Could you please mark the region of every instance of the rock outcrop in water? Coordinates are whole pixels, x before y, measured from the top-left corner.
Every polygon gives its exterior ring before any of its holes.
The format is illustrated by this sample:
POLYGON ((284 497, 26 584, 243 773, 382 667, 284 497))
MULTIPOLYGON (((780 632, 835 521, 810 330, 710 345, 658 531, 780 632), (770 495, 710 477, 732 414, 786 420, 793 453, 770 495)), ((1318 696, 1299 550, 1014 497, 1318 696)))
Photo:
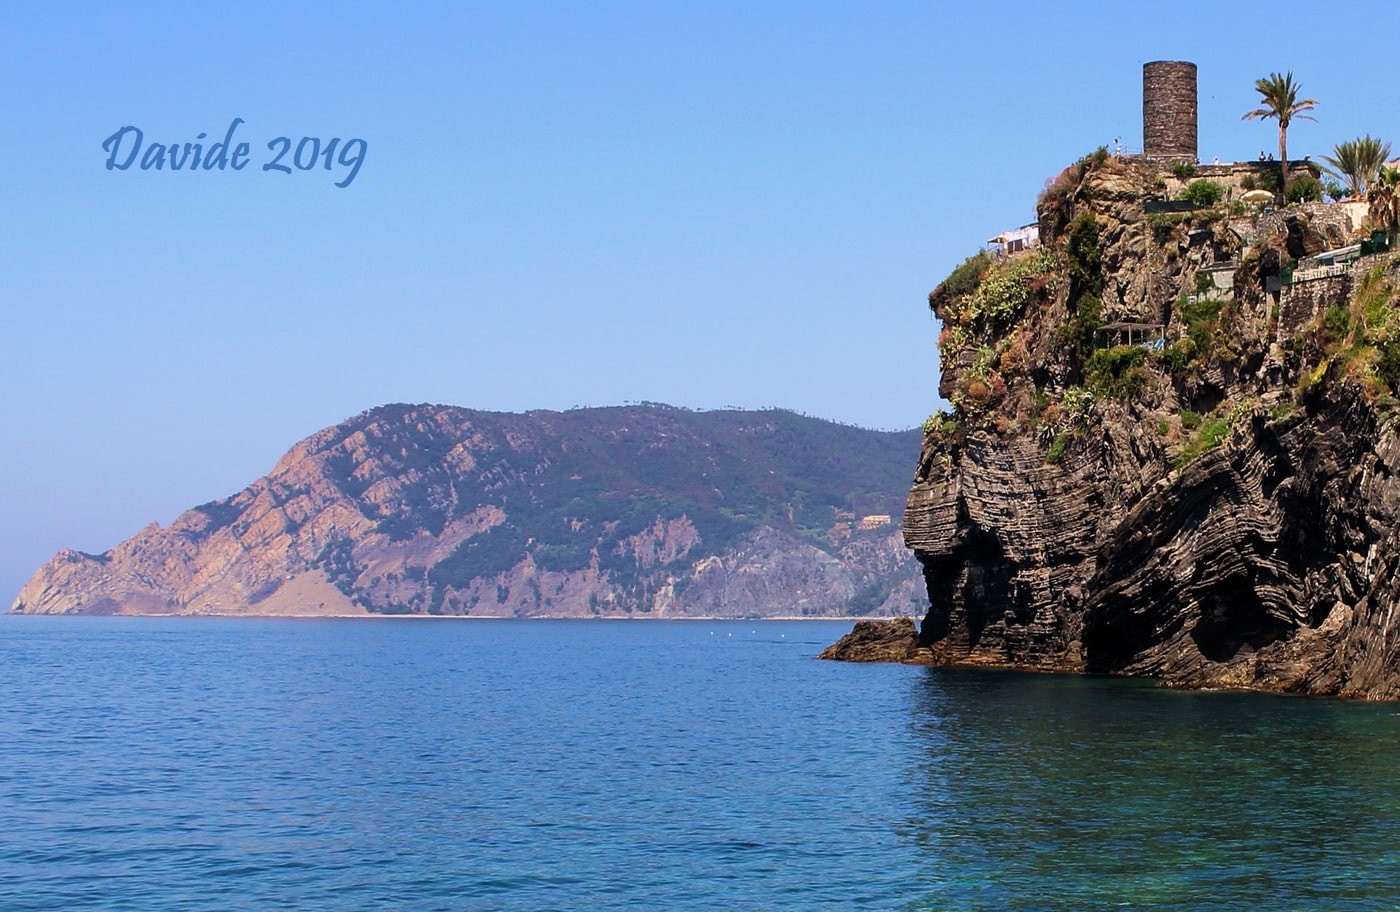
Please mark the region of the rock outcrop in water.
POLYGON ((952 415, 930 419, 903 528, 923 568, 931 605, 920 629, 921 662, 1157 676, 1175 686, 1238 687, 1383 699, 1400 698, 1400 438, 1400 264, 1379 235, 1358 249, 1328 254, 1357 240, 1346 207, 1311 204, 1258 215, 1229 200, 1272 166, 1203 168, 1192 179, 1211 179, 1226 189, 1223 204, 1186 211, 1159 203, 1187 183, 1162 166, 1098 154, 1069 169, 1045 192, 1038 210, 1042 248, 1004 258, 981 255, 961 266, 929 296, 941 324, 942 393, 954 406, 952 415))
POLYGON ((914 662, 920 660, 918 630, 913 618, 901 617, 888 620, 862 620, 856 622, 852 631, 816 657, 820 659, 856 662, 914 662))
POLYGON ((239 494, 189 510, 165 529, 153 524, 103 555, 64 551, 41 567, 11 608, 22 613, 155 614, 391 614, 570 617, 738 617, 909 614, 922 600, 917 570, 899 541, 898 525, 918 430, 894 433, 857 429, 777 410, 697 412, 654 405, 506 415, 451 407, 394 405, 375 409, 312 436, 291 448, 272 471, 239 494))

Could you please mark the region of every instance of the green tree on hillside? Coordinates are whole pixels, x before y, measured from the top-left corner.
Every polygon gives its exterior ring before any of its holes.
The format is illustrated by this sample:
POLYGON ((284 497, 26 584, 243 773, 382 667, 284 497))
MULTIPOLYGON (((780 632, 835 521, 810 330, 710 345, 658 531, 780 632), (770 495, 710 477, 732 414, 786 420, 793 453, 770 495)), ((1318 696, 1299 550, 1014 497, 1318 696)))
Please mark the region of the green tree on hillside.
POLYGON ((1389 159, 1391 145, 1369 135, 1341 143, 1334 147, 1334 156, 1321 156, 1330 166, 1327 170, 1345 181, 1353 197, 1364 197, 1381 169, 1389 159))
POLYGON ((1255 89, 1261 95, 1264 106, 1244 114, 1241 119, 1277 119, 1279 134, 1279 153, 1283 182, 1285 189, 1288 181, 1287 130, 1295 117, 1316 121, 1306 113, 1319 103, 1314 99, 1297 99, 1301 84, 1294 81, 1291 71, 1284 75, 1272 73, 1266 78, 1256 80, 1255 89))
POLYGON ((1375 228, 1388 232, 1393 236, 1400 228, 1400 169, 1382 166, 1379 170, 1368 191, 1369 217, 1375 228))

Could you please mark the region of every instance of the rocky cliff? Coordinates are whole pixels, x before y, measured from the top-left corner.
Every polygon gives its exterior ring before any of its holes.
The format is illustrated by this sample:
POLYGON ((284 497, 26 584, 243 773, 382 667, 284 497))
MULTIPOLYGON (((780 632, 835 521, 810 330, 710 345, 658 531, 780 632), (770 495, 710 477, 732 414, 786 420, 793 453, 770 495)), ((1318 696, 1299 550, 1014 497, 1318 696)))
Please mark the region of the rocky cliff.
MULTIPOLYGON (((1400 399, 1400 264, 1382 243, 1332 254, 1376 226, 1354 224, 1345 207, 1310 204, 1260 214, 1230 199, 1244 188, 1222 180, 1223 199, 1189 208, 1165 203, 1188 183, 1164 167, 1096 154, 1067 169, 1043 194, 1038 211, 1042 248, 1008 257, 978 255, 962 265, 929 296, 941 324, 942 392, 954 411, 930 419, 904 522, 905 538, 922 565, 931 605, 920 629, 918 661, 1157 676, 1174 685, 1242 687, 1384 699, 1400 698, 1400 399)), ((1238 166, 1220 172, 1248 184, 1255 178, 1238 166)))
POLYGON ((394 405, 375 409, 300 441, 267 474, 233 497, 193 508, 164 529, 153 524, 103 555, 63 551, 38 570, 11 607, 21 613, 158 614, 390 614, 571 617, 816 616, 911 613, 922 600, 916 569, 899 540, 898 523, 919 432, 885 433, 844 426, 777 410, 698 412, 659 406, 506 414, 447 407, 394 405))

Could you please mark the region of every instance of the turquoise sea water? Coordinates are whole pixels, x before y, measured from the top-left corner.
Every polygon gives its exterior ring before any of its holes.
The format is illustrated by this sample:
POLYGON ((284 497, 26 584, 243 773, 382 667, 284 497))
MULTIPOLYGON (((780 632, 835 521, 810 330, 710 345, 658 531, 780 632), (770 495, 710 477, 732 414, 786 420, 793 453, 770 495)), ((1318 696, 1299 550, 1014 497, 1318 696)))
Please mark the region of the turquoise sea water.
POLYGON ((1400 707, 1252 695, 1169 692, 1137 682, 814 662, 814 654, 850 627, 844 622, 567 622, 103 619, 0 617, 0 909, 324 910, 757 909, 1393 909, 1400 905, 1400 707))

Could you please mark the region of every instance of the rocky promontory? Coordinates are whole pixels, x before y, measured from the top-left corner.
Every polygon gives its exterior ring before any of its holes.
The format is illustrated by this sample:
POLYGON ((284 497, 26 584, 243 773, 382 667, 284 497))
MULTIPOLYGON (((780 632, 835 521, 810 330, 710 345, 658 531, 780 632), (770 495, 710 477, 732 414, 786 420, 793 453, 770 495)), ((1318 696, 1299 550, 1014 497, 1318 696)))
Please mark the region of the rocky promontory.
POLYGON ((1066 170, 1045 191, 1038 206, 1038 246, 1019 252, 982 252, 966 261, 929 295, 940 324, 941 392, 953 411, 930 418, 904 521, 905 539, 922 565, 930 603, 919 634, 920 662, 1155 676, 1175 686, 1248 688, 1381 699, 1400 699, 1400 261, 1393 251, 1395 201, 1258 207, 1247 192, 1267 182, 1272 164, 1192 168, 1110 156, 1101 151, 1066 170))
POLYGON ((889 662, 916 663, 926 657, 919 652, 918 630, 913 618, 900 617, 888 620, 861 620, 856 622, 852 631, 818 655, 818 659, 854 662, 889 662))
POLYGON ((917 571, 900 542, 899 521, 919 431, 876 432, 777 410, 699 412, 657 405, 508 414, 432 405, 389 405, 366 412, 295 444, 270 472, 236 495, 191 509, 163 528, 154 523, 104 554, 63 551, 38 570, 13 603, 12 612, 36 614, 468 615, 498 617, 816 617, 911 614, 922 601, 917 571))

